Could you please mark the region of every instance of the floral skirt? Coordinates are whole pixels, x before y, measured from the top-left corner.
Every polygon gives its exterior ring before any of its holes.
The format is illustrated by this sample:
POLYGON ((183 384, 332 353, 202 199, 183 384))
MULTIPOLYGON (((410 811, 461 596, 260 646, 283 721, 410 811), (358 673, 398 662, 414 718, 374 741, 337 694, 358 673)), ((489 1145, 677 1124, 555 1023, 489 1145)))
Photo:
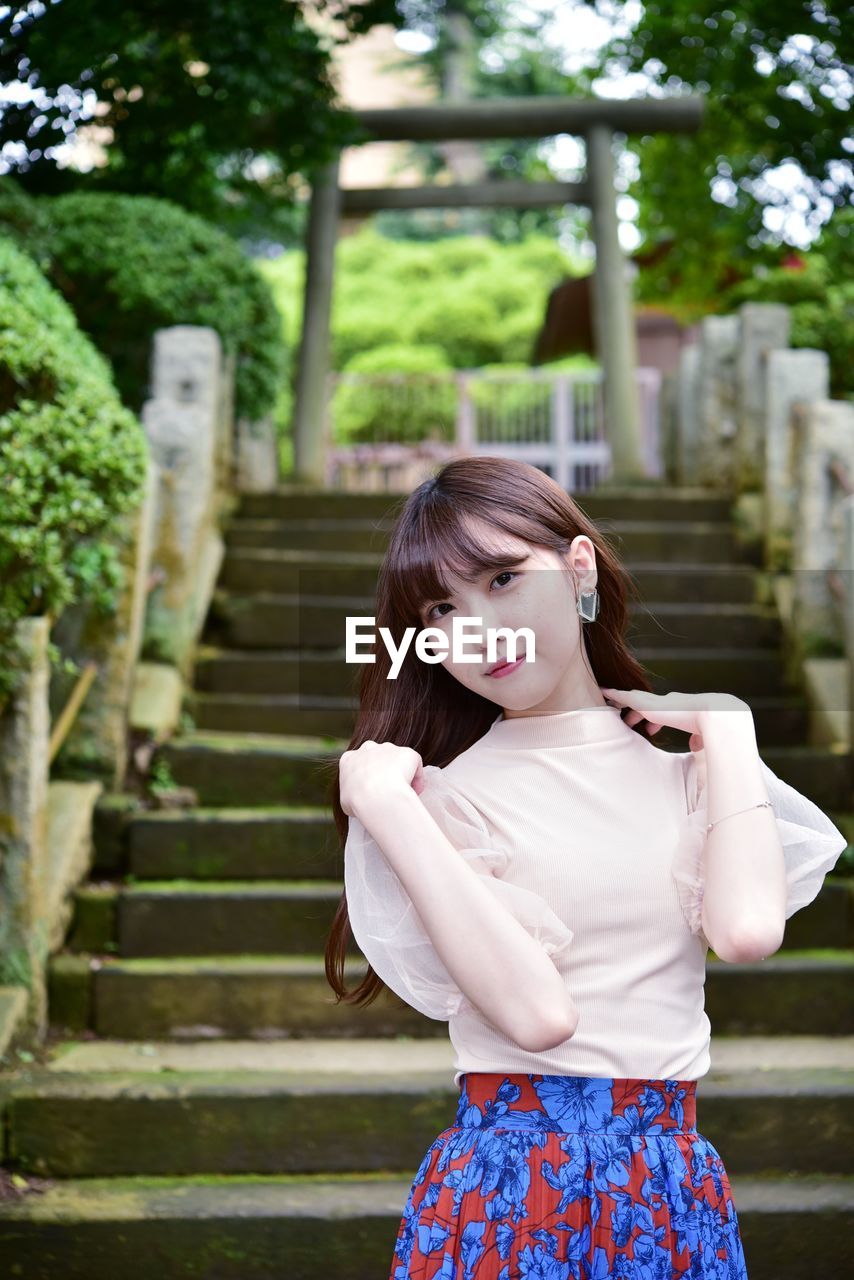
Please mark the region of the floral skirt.
POLYGON ((408 1192, 388 1280, 656 1280, 685 1276, 693 1280, 747 1280, 738 1221, 728 1177, 718 1150, 696 1128, 696 1081, 556 1075, 469 1072, 462 1075, 455 1121, 434 1138, 408 1192))

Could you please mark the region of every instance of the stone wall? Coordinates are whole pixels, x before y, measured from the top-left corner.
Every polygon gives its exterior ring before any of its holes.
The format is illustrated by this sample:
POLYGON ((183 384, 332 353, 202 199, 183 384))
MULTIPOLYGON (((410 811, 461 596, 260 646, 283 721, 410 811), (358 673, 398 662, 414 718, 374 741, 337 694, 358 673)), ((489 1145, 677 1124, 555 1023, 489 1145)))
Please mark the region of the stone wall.
POLYGON ((137 721, 156 738, 175 727, 182 704, 182 678, 191 666, 194 647, 208 611, 223 554, 220 525, 243 491, 276 486, 278 473, 272 420, 234 422, 234 359, 224 359, 219 337, 211 328, 176 326, 156 332, 152 353, 151 395, 141 415, 151 451, 143 502, 114 531, 125 575, 115 611, 103 616, 86 599, 68 607, 52 625, 47 618, 27 618, 19 624, 27 664, 15 694, 0 709, 0 1051, 43 1039, 47 1024, 46 972, 50 956, 61 946, 70 918, 75 887, 88 876, 91 864, 91 830, 94 807, 104 788, 118 792, 125 778, 130 730, 137 721), (66 705, 76 677, 49 667, 48 642, 81 666, 94 661, 97 673, 54 762, 62 779, 51 782, 50 728, 66 705), (157 723, 151 723, 152 704, 157 708, 157 723))
POLYGON ((812 659, 836 663, 834 670, 845 674, 830 682, 817 675, 823 698, 832 685, 831 707, 819 708, 819 715, 836 724, 846 722, 849 742, 854 715, 838 715, 842 701, 854 703, 854 547, 848 531, 854 523, 854 402, 829 400, 829 357, 824 351, 790 347, 790 312, 786 305, 749 303, 731 315, 705 317, 697 344, 682 349, 679 367, 665 391, 668 471, 676 484, 710 486, 733 494, 735 530, 747 555, 766 572, 785 623, 787 667, 793 676, 807 669, 812 659))

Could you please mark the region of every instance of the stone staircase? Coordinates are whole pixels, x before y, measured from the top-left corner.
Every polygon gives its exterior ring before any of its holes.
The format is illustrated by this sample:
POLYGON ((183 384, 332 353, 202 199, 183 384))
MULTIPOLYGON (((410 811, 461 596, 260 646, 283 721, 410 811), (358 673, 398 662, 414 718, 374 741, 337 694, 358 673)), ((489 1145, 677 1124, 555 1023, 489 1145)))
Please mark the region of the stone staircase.
MULTIPOLYGON (((0 1275, 28 1280, 273 1280, 385 1280, 410 1180, 431 1140, 452 1120, 456 1102, 447 1030, 386 993, 366 1010, 336 1004, 324 977, 323 947, 342 888, 341 856, 326 799, 337 756, 347 743, 357 677, 339 651, 345 613, 373 613, 372 589, 388 526, 389 496, 282 491, 245 498, 227 533, 227 554, 201 646, 188 708, 197 727, 159 749, 176 780, 198 790, 198 809, 150 812, 114 795, 99 804, 92 880, 79 890, 66 945, 51 965, 51 1038, 35 1062, 8 1064, 0 1076, 6 1197, 0 1200, 0 1275)), ((705 999, 714 1030, 711 1071, 698 1086, 698 1125, 719 1149, 730 1172, 751 1280, 842 1280, 854 1267, 854 1032, 850 995, 854 961, 854 882, 833 876, 814 903, 791 918, 782 950, 760 964, 726 965, 710 955, 705 999)), ((723 688, 744 696, 754 711, 761 754, 774 771, 817 801, 844 830, 854 829, 846 756, 807 746, 805 701, 785 683, 779 619, 762 598, 756 566, 738 561, 726 502, 701 490, 587 494, 580 501, 628 564, 646 603, 632 616, 632 645, 654 675, 657 690, 723 688)), ((364 964, 354 946, 347 965, 351 986, 364 964)), ((661 745, 685 750, 685 735, 661 733, 661 745)))

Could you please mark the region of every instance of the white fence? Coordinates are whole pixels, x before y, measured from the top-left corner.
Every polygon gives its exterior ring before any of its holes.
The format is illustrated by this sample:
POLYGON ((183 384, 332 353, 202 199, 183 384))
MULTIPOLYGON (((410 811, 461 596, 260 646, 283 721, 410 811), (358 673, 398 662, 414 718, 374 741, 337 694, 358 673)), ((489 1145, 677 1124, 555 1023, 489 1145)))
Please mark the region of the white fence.
MULTIPOLYGON (((611 449, 606 432, 600 371, 560 372, 535 367, 520 371, 465 370, 443 374, 329 374, 324 425, 327 487, 405 491, 433 472, 438 462, 462 453, 520 458, 547 471, 568 493, 590 490, 611 473, 611 449)), ((649 477, 663 474, 659 410, 661 375, 657 368, 638 369, 637 385, 641 408, 644 456, 649 477)))

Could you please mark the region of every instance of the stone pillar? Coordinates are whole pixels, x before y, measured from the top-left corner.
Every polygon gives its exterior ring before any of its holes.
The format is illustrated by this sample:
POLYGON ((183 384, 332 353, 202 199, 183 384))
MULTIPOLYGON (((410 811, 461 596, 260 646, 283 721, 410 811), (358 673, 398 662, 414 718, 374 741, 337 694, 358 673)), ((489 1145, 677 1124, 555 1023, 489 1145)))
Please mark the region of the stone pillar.
POLYGON ((237 492, 266 492, 275 488, 279 480, 278 442, 273 418, 271 414, 255 421, 243 417, 237 418, 235 436, 235 485, 237 492))
POLYGON ((674 462, 674 478, 677 485, 695 484, 701 448, 700 418, 698 410, 699 396, 700 348, 698 343, 683 347, 680 352, 675 391, 674 462))
POLYGON ((234 352, 223 352, 221 361, 219 383, 217 394, 216 461, 216 487, 220 501, 220 509, 230 510, 230 499, 236 487, 235 474, 237 467, 236 451, 235 396, 236 357, 234 352))
POLYGON ((596 252, 593 301, 597 352, 602 364, 606 435, 612 451, 611 482, 617 484, 645 479, 641 416, 636 374, 637 356, 635 321, 627 263, 619 242, 611 129, 604 125, 594 125, 587 131, 586 140, 593 230, 596 252))
POLYGON ((188 676, 194 648, 212 596, 225 548, 217 522, 218 500, 216 478, 217 434, 221 412, 218 394, 221 383, 221 344, 214 329, 191 326, 175 326, 155 333, 152 373, 152 398, 143 406, 142 418, 159 472, 152 567, 159 580, 149 597, 145 622, 144 657, 170 663, 188 676))
POLYGON ((796 405, 829 398, 829 359, 827 353, 818 349, 787 349, 769 351, 766 362, 766 386, 764 508, 763 526, 764 562, 768 569, 783 570, 789 566, 795 509, 796 479, 793 463, 793 442, 792 409, 796 405))
POLYGON ((846 660, 847 674, 846 687, 847 703, 845 720, 847 731, 844 736, 849 752, 849 776, 852 787, 854 787, 854 723, 854 494, 850 494, 841 502, 841 517, 842 552, 839 569, 845 595, 843 615, 843 647, 846 660))
MULTIPOLYGON (((795 535, 792 541, 792 566, 794 583, 793 621, 804 655, 826 653, 829 646, 844 646, 843 608, 830 592, 829 571, 845 568, 845 544, 840 511, 846 495, 831 479, 829 465, 834 458, 854 477, 854 404, 844 401, 822 400, 806 405, 795 413, 795 435, 794 460, 797 489, 795 513, 795 535)), ((845 583, 846 591, 851 587, 850 580, 845 583)))
POLYGON ((50 636, 50 622, 45 617, 30 617, 16 624, 23 664, 21 680, 0 714, 0 986, 22 986, 29 992, 25 1030, 42 1039, 47 1029, 47 1000, 44 962, 47 949, 45 899, 47 871, 47 821, 49 718, 49 665, 47 648, 50 636))
POLYGON ((704 316, 700 326, 700 349, 698 379, 699 447, 694 482, 729 491, 734 484, 736 423, 735 374, 739 335, 738 315, 704 316))
MULTIPOLYGON (((105 615, 85 599, 64 610, 53 627, 53 638, 65 656, 82 666, 93 660, 99 669, 57 757, 57 768, 66 776, 98 777, 113 791, 123 786, 127 762, 128 717, 136 664, 140 653, 152 555, 158 468, 150 457, 142 501, 138 507, 123 516, 116 529, 116 543, 124 582, 118 593, 115 611, 105 615)), ((54 676, 51 687, 51 713, 54 718, 60 713, 74 682, 54 676)))
POLYGON ((334 261, 340 213, 339 159, 336 155, 335 160, 320 169, 312 188, 306 243, 306 266, 302 331, 298 357, 293 428, 294 444, 294 482, 323 487, 325 475, 323 428, 330 342, 330 322, 334 275, 334 261))
POLYGON ((735 480, 738 491, 761 489, 765 479, 764 436, 766 408, 766 363, 769 352, 789 347, 790 309, 782 304, 745 303, 739 309, 740 328, 738 340, 736 372, 737 451, 735 480))

